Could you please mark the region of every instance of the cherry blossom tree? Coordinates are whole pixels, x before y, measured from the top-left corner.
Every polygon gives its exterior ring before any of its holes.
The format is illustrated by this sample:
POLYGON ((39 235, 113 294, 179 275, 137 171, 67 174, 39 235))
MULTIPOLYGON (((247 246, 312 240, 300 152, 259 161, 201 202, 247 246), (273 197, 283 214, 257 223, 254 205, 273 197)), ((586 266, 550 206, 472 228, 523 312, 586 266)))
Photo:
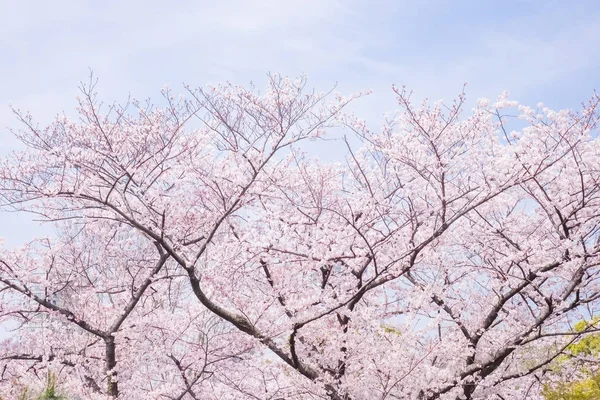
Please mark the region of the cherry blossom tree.
POLYGON ((14 134, 28 147, 0 163, 0 194, 4 207, 33 213, 57 227, 57 235, 0 255, 1 320, 19 324, 14 335, 2 345, 0 395, 11 397, 22 382, 43 386, 47 373, 54 373, 73 397, 100 399, 414 399, 541 398, 543 373, 569 346, 597 330, 595 322, 575 331, 574 322, 594 319, 600 300, 599 267, 600 147, 597 137, 599 97, 595 95, 579 112, 523 107, 502 94, 495 103, 481 99, 467 116, 464 93, 452 103, 413 104, 411 92, 395 87, 400 109, 378 132, 344 110, 357 97, 307 90, 306 78, 290 79, 272 75, 264 93, 227 84, 198 89, 187 87, 187 95, 177 98, 165 89, 163 107, 132 101, 124 106, 104 106, 96 101, 93 80, 82 88, 77 122, 60 115, 49 127, 39 128, 28 114, 15 110, 25 129, 14 134), (305 141, 335 138, 348 154, 344 163, 324 163, 306 151, 305 141))

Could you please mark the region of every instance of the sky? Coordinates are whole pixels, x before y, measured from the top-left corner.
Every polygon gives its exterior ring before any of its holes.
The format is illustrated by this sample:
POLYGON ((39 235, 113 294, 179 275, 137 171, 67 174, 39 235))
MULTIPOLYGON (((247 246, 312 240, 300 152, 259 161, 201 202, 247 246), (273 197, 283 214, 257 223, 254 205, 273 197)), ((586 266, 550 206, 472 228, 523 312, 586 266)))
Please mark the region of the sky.
MULTIPOLYGON (((18 1, 0 0, 0 156, 20 148, 8 130, 19 126, 8 105, 30 111, 41 125, 47 124, 57 112, 72 115, 80 81, 87 79, 90 69, 99 78, 98 95, 107 102, 123 102, 129 94, 138 99, 159 96, 161 88, 167 84, 177 92, 183 92, 183 83, 197 86, 226 81, 243 84, 253 81, 260 87, 269 71, 290 75, 307 74, 313 87, 327 89, 337 82, 339 91, 346 94, 366 89, 373 89, 373 94, 355 103, 355 113, 378 125, 385 112, 395 108, 391 84, 406 85, 420 97, 451 100, 468 81, 467 98, 496 97, 502 90, 509 90, 514 98, 524 103, 535 104, 540 101, 553 108, 576 108, 599 87, 600 55, 600 1, 554 1, 508 0, 504 1, 382 0, 176 1, 18 1)), ((9 248, 47 232, 27 216, 11 213, 0 213, 0 234, 9 248)))

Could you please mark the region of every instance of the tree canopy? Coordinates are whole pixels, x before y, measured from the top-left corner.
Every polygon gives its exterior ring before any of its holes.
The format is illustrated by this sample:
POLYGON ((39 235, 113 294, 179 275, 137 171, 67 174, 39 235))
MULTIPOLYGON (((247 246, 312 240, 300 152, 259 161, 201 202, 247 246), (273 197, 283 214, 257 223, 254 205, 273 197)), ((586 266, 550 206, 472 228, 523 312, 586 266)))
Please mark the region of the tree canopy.
POLYGON ((54 236, 33 241, 20 249, 0 251, 0 321, 16 324, 15 334, 0 345, 0 397, 15 398, 23 384, 42 390, 49 372, 56 375, 65 394, 74 399, 331 399, 538 399, 552 395, 542 381, 547 370, 566 351, 596 348, 595 323, 572 328, 576 322, 599 314, 600 161, 598 95, 576 111, 523 106, 501 94, 496 101, 482 99, 468 112, 464 93, 451 103, 413 103, 411 91, 394 87, 399 109, 379 131, 345 110, 360 94, 348 96, 307 89, 307 79, 271 75, 264 91, 227 84, 195 89, 188 86, 186 96, 177 97, 165 89, 161 107, 136 101, 110 107, 97 102, 93 81, 83 86, 76 119, 61 115, 48 127, 39 127, 30 115, 15 109, 24 129, 14 132, 26 148, 0 160, 0 199, 3 209, 30 212, 57 228, 54 236), (303 145, 307 140, 333 140, 345 149, 345 162, 322 162, 303 145))

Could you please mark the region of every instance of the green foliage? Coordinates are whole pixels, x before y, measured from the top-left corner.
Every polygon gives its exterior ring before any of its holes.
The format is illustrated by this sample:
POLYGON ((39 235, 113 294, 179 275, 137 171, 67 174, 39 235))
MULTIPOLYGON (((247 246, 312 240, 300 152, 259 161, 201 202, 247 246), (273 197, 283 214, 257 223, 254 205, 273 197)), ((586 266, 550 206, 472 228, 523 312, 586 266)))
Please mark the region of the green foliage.
POLYGON ((46 388, 44 389, 43 393, 38 396, 35 400, 67 400, 66 397, 61 396, 57 394, 56 389, 56 377, 54 374, 50 373, 47 378, 46 388))
POLYGON ((401 332, 397 329, 388 325, 382 325, 383 330, 385 333, 392 334, 399 336, 401 336, 401 332))
MULTIPOLYGON (((68 400, 68 398, 60 395, 57 392, 57 386, 56 377, 54 373, 49 373, 47 377, 46 384, 44 390, 39 395, 35 396, 32 392, 30 388, 26 387, 23 388, 17 400, 68 400)), ((4 400, 1 396, 0 400, 4 400)))
MULTIPOLYGON (((568 352, 573 356, 583 355, 588 356, 598 356, 600 353, 600 334, 591 334, 593 335, 588 335, 576 342, 571 345, 567 348, 568 352)), ((598 318, 596 317, 590 322, 585 321, 581 321, 574 326, 574 332, 582 332, 589 327, 598 323, 598 318)))
POLYGON ((600 399, 600 374, 596 374, 584 379, 573 382, 566 382, 551 386, 546 384, 543 390, 543 394, 546 400, 596 400, 600 399))
MULTIPOLYGON (((548 384, 544 385, 543 394, 546 400, 600 400, 600 373, 589 371, 583 364, 580 370, 586 377, 576 381, 571 381, 567 379, 562 379, 565 381, 552 385, 548 384)), ((600 354, 600 334, 589 334, 566 348, 566 353, 557 358, 553 366, 553 372, 560 375, 563 365, 578 356, 593 357, 599 358, 600 354)), ((581 321, 574 325, 573 332, 583 332, 591 326, 595 326, 599 322, 600 318, 596 317, 589 321, 581 321)))

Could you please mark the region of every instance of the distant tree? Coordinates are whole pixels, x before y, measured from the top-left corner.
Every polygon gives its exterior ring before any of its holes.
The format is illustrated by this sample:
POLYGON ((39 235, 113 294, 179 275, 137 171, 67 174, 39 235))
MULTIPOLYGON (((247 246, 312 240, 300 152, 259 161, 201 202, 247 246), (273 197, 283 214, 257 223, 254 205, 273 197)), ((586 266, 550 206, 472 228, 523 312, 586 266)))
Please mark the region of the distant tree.
MULTIPOLYGON (((600 333, 595 333, 586 336, 568 346, 564 351, 555 361, 545 377, 546 382, 543 393, 547 400, 591 400, 600 399, 600 333)), ((582 332, 592 326, 596 326, 599 320, 596 318, 591 321, 581 321, 574 326, 573 332, 582 332)))
POLYGON ((88 399, 334 399, 542 399, 544 372, 573 342, 595 332, 592 324, 573 332, 572 323, 597 314, 600 303, 600 156, 598 95, 577 112, 520 106, 502 94, 495 103, 480 99, 471 114, 464 116, 464 94, 449 106, 442 103, 412 105, 410 92, 395 88, 400 109, 379 132, 372 132, 363 121, 343 112, 353 98, 307 90, 305 78, 293 79, 272 76, 264 93, 227 84, 190 91, 178 100, 167 90, 163 109, 133 101, 124 106, 102 107, 96 100, 93 83, 84 87, 76 121, 60 115, 48 128, 39 128, 28 114, 16 111, 25 129, 15 134, 28 148, 0 161, 0 197, 4 208, 31 212, 58 227, 55 237, 37 240, 21 249, 0 253, 0 320, 17 322, 16 334, 0 346, 0 395, 16 398, 14 381, 38 382, 44 371, 54 371, 68 395, 88 399), (347 153, 346 164, 318 162, 303 150, 303 141, 340 137, 327 131, 336 125, 354 138, 337 139, 347 153), (525 128, 511 132, 509 115, 518 114, 525 128))

